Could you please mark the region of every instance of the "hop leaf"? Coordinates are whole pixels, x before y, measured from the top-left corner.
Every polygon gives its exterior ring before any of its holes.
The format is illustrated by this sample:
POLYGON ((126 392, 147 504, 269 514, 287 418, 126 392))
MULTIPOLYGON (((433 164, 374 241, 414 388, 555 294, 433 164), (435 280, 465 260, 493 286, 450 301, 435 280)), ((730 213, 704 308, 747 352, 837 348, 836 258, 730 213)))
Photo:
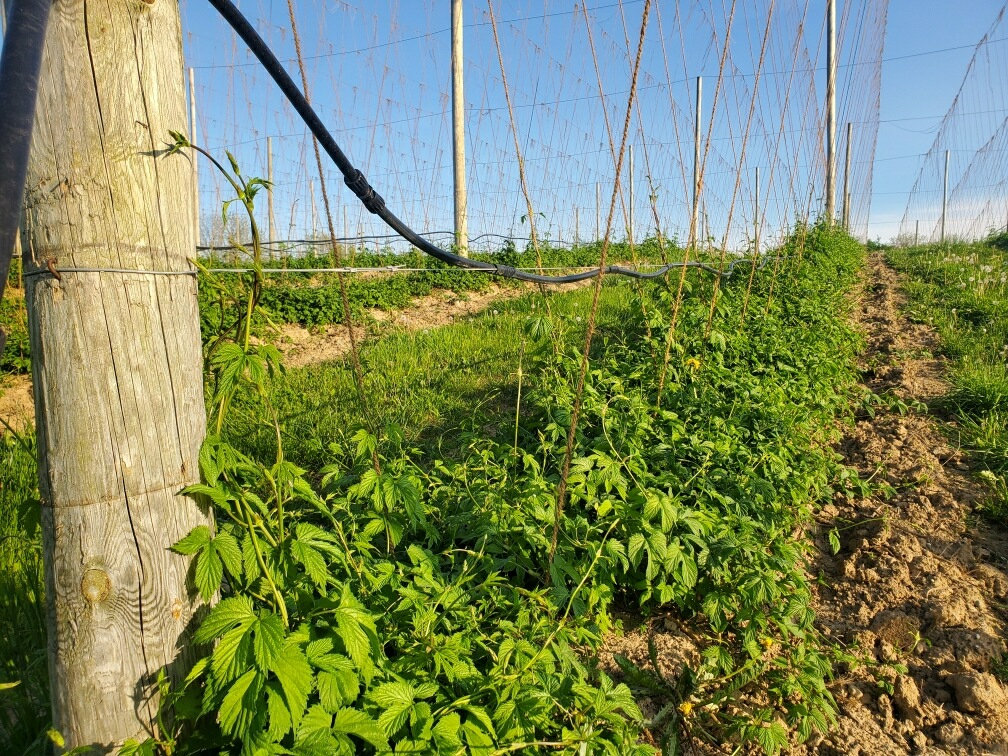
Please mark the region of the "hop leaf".
POLYGON ((343 734, 353 735, 364 740, 373 746, 380 752, 388 751, 388 742, 380 726, 363 712, 355 709, 342 709, 336 713, 331 728, 336 732, 343 734))
POLYGON ((307 707, 308 698, 313 688, 313 675, 307 660, 301 649, 293 640, 289 640, 283 649, 274 659, 270 669, 276 676, 280 684, 295 727, 297 727, 307 707))
POLYGON ((224 632, 239 624, 253 622, 256 618, 253 609, 251 599, 245 596, 237 596, 224 599, 211 610, 195 634, 194 639, 196 643, 203 644, 220 637, 224 632))

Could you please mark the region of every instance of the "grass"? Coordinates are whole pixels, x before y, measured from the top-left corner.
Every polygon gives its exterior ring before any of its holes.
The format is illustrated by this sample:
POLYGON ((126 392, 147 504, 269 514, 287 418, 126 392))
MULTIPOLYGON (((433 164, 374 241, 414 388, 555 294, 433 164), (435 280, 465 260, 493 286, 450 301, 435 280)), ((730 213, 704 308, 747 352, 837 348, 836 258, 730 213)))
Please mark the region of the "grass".
MULTIPOLYGON (((393 687, 411 702, 415 685, 430 680, 437 717, 476 699, 492 717, 502 744, 562 738, 569 746, 605 738, 614 754, 640 742, 634 728, 646 724, 654 738, 672 742, 682 732, 707 741, 753 743, 772 754, 787 743, 789 727, 800 737, 827 727, 835 706, 826 684, 837 649, 813 630, 804 555, 811 546, 801 535, 816 503, 830 496, 839 469, 829 445, 853 397, 855 336, 844 322, 845 298, 861 252, 850 238, 817 229, 804 266, 794 266, 773 302, 767 301, 769 276, 757 276, 748 320, 741 326, 745 280, 726 283, 707 336, 711 281, 697 275, 683 308, 661 410, 654 405, 670 301, 660 284, 645 288, 646 315, 631 285, 608 289, 575 445, 568 506, 560 518, 555 562, 549 535, 579 361, 578 343, 588 291, 550 298, 563 338, 533 339, 541 353, 526 360, 525 391, 515 433, 512 392, 534 295, 491 315, 426 334, 387 338, 364 349, 369 407, 357 407, 351 375, 344 364, 295 372, 266 389, 285 424, 287 458, 304 466, 315 481, 320 463, 330 463, 321 488, 342 545, 326 568, 361 601, 377 629, 376 676, 356 710, 386 722, 384 736, 400 745, 427 737, 388 715, 393 687), (665 717, 645 723, 630 714, 603 721, 593 702, 612 699, 609 679, 579 665, 593 657, 613 604, 674 608, 704 642, 703 662, 676 682, 626 670, 631 687, 658 702, 665 717), (366 411, 376 426, 397 421, 416 449, 404 449, 395 433, 350 436, 366 411), (461 642, 471 672, 463 679, 443 671, 461 642), (511 657, 516 637, 539 651, 524 661, 511 657), (447 563, 466 554, 461 574, 447 563), (382 458, 381 472, 368 451, 369 445, 382 458), (584 699, 569 698, 571 679, 584 699), (541 625, 528 626, 531 606, 541 625), (470 598, 468 585, 486 586, 470 598)), ((270 622, 290 611, 310 616, 321 595, 295 569, 281 579, 299 587, 297 601, 242 586, 258 574, 236 575, 231 600, 250 596, 270 622)), ((249 398, 226 428, 228 439, 264 465, 274 458, 272 434, 254 419, 266 414, 249 398)), ((278 542, 303 536, 280 535, 280 516, 308 526, 320 517, 316 510, 291 503, 262 509, 278 542)), ((230 644, 218 645, 207 696, 222 696, 233 682, 230 644)), ((224 738, 252 739, 252 728, 222 717, 213 700, 200 724, 224 738)), ((249 526, 221 508, 221 518, 232 517, 225 538, 244 542, 249 526)), ((262 696, 249 696, 246 712, 262 711, 262 696)), ((217 494, 229 497, 230 473, 217 494)), ((297 744, 285 731, 269 737, 297 744)), ((256 681, 269 673, 248 669, 256 681)), ((442 722, 453 733, 459 722, 442 722)))
POLYGON ((0 373, 15 373, 28 372, 30 368, 30 354, 27 327, 27 318, 24 302, 24 290, 8 285, 0 302, 0 329, 7 334, 7 342, 0 356, 0 373))
POLYGON ((0 751, 6 754, 43 753, 47 742, 43 736, 50 721, 46 643, 46 625, 40 536, 35 444, 33 434, 0 434, 0 683, 18 683, 15 687, 0 692, 0 751))
MULTIPOLYGON (((318 469, 330 460, 330 444, 344 442, 370 413, 376 428, 392 424, 402 428, 408 442, 436 447, 465 431, 506 438, 510 429, 500 426, 511 421, 518 381, 517 369, 523 341, 522 322, 531 313, 544 310, 543 296, 530 293, 448 326, 417 332, 396 332, 364 344, 360 351, 368 405, 362 408, 348 358, 289 371, 274 384, 271 400, 279 413, 285 434, 285 452, 294 462, 309 469, 318 469)), ((225 433, 232 442, 255 458, 273 457, 276 441, 272 426, 263 422, 260 404, 248 400, 233 407, 225 433)), ((571 292, 547 295, 552 311, 573 326, 567 336, 580 338, 583 333, 582 317, 590 305, 591 287, 571 292)), ((599 324, 602 332, 617 327, 629 305, 631 288, 624 282, 611 282, 603 287, 599 324)))
POLYGON ((1008 520, 1008 336, 1008 234, 1001 233, 979 243, 890 249, 887 254, 888 262, 908 277, 905 286, 910 314, 916 319, 934 327, 940 336, 942 353, 949 361, 952 390, 941 402, 942 407, 955 422, 961 445, 968 451, 983 480, 989 484, 990 498, 984 509, 999 520, 1008 520))

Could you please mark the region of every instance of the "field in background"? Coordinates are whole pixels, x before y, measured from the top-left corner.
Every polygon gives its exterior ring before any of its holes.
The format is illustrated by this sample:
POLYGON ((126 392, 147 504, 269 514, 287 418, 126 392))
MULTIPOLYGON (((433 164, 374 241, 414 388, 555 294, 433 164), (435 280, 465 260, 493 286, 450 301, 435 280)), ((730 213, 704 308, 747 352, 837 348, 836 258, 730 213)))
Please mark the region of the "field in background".
MULTIPOLYGON (((416 251, 406 254, 370 251, 354 248, 341 248, 344 267, 373 268, 393 266, 412 270, 408 272, 347 274, 347 289, 354 323, 371 324, 370 310, 393 312, 407 308, 413 300, 439 290, 459 293, 483 291, 493 284, 518 287, 515 282, 444 265, 416 251)), ((266 318, 276 324, 297 324, 310 328, 343 323, 343 312, 336 275, 319 270, 334 266, 333 258, 327 254, 312 253, 295 256, 275 255, 265 266, 272 269, 316 269, 317 273, 284 273, 268 275, 257 330, 260 336, 270 338, 266 318)), ((474 254, 472 259, 534 271, 539 264, 559 273, 598 266, 602 245, 594 242, 566 248, 541 245, 538 258, 531 248, 520 250, 507 241, 498 252, 474 254)), ((23 294, 14 268, 0 308, 0 327, 8 334, 8 341, 0 360, 0 374, 30 373, 30 354, 23 294)), ((650 238, 632 246, 624 243, 611 244, 608 259, 630 264, 653 265, 668 260, 682 260, 683 252, 672 240, 650 238)), ((223 312, 209 287, 200 286, 200 311, 204 338, 217 331, 230 314, 223 312)), ((199 258, 206 267, 225 269, 244 266, 245 261, 236 254, 218 252, 213 256, 199 258)), ((234 275, 225 272, 218 275, 225 284, 234 283, 234 275)))

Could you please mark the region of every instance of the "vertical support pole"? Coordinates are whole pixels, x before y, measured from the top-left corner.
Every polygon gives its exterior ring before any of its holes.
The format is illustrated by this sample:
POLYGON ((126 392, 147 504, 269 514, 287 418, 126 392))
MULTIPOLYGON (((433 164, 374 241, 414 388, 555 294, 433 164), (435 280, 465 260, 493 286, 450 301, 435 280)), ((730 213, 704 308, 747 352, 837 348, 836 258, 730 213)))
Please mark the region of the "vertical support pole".
POLYGON ((944 245, 946 237, 947 199, 948 199, 948 184, 950 157, 950 150, 946 150, 945 155, 942 207, 940 233, 940 242, 944 245))
MULTIPOLYGON (((195 244, 198 248, 201 244, 201 233, 198 174, 198 153, 193 149, 191 156, 193 195, 193 211, 195 219, 195 244)), ((192 143, 198 144, 196 133, 197 125, 195 95, 194 70, 191 66, 188 70, 190 137, 192 143)))
POLYGON ((629 203, 628 226, 628 241, 632 248, 633 244, 634 208, 634 155, 633 144, 629 144, 629 162, 628 166, 629 174, 629 203))
POLYGON ((919 224, 920 222, 918 218, 915 223, 915 238, 914 247, 919 246, 919 224))
POLYGON ((579 210, 576 205, 574 208, 574 246, 577 246, 579 242, 579 210))
POLYGON ((454 209, 455 243, 461 255, 467 256, 468 241, 467 222, 467 199, 465 153, 464 68, 463 23, 462 0, 451 0, 451 50, 454 185, 454 209))
POLYGON ((268 215, 268 237, 270 245, 269 258, 272 260, 274 252, 273 247, 275 240, 275 222, 273 198, 273 188, 274 179, 273 164, 272 137, 268 136, 266 140, 267 158, 267 178, 270 184, 269 190, 267 193, 268 215))
POLYGON ((852 144, 852 122, 847 122, 846 127, 845 170, 843 188, 844 194, 843 227, 845 232, 850 233, 850 179, 852 144))
MULTIPOLYGON (((182 155, 165 155, 161 148, 170 130, 186 132, 188 118, 179 3, 112 0, 103 4, 54 2, 46 36, 26 186, 23 231, 26 293, 38 448, 38 468, 53 727, 63 735, 67 751, 116 752, 128 738, 143 740, 159 729, 158 673, 164 670, 171 685, 177 685, 198 656, 190 635, 205 608, 191 587, 192 558, 172 552, 170 547, 197 527, 213 528, 213 520, 202 504, 178 491, 200 481, 199 451, 206 429, 197 284, 189 261, 196 243, 191 163, 182 155), (47 273, 47 261, 55 257, 63 268, 98 268, 101 272, 47 273)), ((11 25, 10 39, 27 33, 11 25)))
POLYGON ((760 214, 760 187, 759 166, 756 166, 755 171, 754 209, 754 257, 759 257, 760 214))
POLYGON ((695 126, 694 143, 693 201, 691 221, 689 235, 689 245, 695 248, 699 231, 699 215, 701 187, 701 126, 702 104, 702 77, 698 76, 696 80, 695 126))
POLYGON ((827 45, 826 132, 826 168, 825 213, 828 224, 833 226, 835 218, 836 162, 836 62, 836 15, 835 0, 827 0, 827 45))

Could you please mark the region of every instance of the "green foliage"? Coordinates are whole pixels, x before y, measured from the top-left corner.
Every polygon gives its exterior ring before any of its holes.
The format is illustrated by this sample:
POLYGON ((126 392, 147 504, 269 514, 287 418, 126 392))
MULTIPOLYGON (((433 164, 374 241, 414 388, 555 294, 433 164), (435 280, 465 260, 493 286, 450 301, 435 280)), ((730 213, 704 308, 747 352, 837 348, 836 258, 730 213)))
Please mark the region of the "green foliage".
MULTIPOLYGON (((639 305, 624 312, 620 329, 601 333, 588 375, 558 550, 549 560, 549 534, 579 359, 561 315, 533 316, 525 326, 531 385, 518 416, 517 447, 474 434, 450 457, 412 446, 397 426, 347 433, 329 447, 330 463, 314 477, 284 458, 272 384, 279 371, 249 366, 250 347, 220 346, 214 367, 218 389, 272 420, 278 441, 271 461, 246 455, 224 437, 211 434, 200 457, 204 482, 187 490, 210 501, 218 517, 217 533, 198 527, 174 548, 193 557, 194 587, 206 596, 225 596, 201 623, 196 640, 213 646, 171 698, 182 749, 358 753, 499 753, 540 747, 585 753, 651 753, 639 740, 645 722, 631 694, 640 677, 618 684, 586 661, 608 628, 614 600, 674 608, 708 640, 701 667, 688 673, 692 717, 676 719, 668 734, 753 743, 769 754, 780 750, 792 730, 801 738, 828 726, 835 708, 825 682, 832 658, 814 630, 804 561, 808 546, 794 537, 840 471, 825 445, 834 436, 834 417, 852 402, 854 335, 838 321, 859 252, 842 238, 814 229, 804 264, 790 271, 790 285, 738 330, 742 291, 726 286, 709 337, 703 336, 710 287, 697 286, 682 313, 674 364, 661 411, 655 408, 655 354, 665 334, 671 293, 659 287, 643 294, 652 322, 644 323, 639 305)), ((758 276, 754 291, 765 299, 769 283, 758 276)))
POLYGON ((1001 520, 1008 517, 1008 343, 1008 250, 1005 243, 1008 234, 994 233, 983 243, 891 249, 886 256, 890 263, 908 276, 905 285, 911 316, 936 328, 941 339, 941 350, 950 362, 953 388, 938 404, 955 419, 960 442, 980 468, 989 492, 988 512, 1001 520))
POLYGON ((26 313, 24 305, 23 292, 8 287, 0 303, 0 328, 7 336, 6 344, 0 356, 0 372, 27 373, 30 369, 30 353, 26 313))
MULTIPOLYGON (((406 308, 414 298, 425 296, 436 290, 446 290, 461 293, 486 290, 492 283, 516 287, 515 282, 448 266, 414 251, 408 254, 380 254, 342 250, 342 255, 352 257, 353 261, 344 263, 359 267, 399 266, 405 268, 426 268, 426 270, 370 278, 349 276, 346 285, 352 317, 356 321, 363 320, 368 309, 391 311, 406 308)), ((308 327, 343 323, 342 301, 335 274, 322 273, 299 273, 273 276, 266 281, 260 302, 262 315, 277 323, 297 323, 308 327)), ((601 252, 599 244, 587 244, 569 248, 541 246, 540 251, 544 268, 579 268, 597 266, 601 252)), ((499 253, 472 254, 473 259, 513 267, 534 269, 537 263, 533 250, 519 251, 507 243, 499 253)), ((334 263, 331 256, 313 254, 299 257, 282 257, 271 261, 270 267, 308 269, 331 267, 334 263)), ((201 309, 205 338, 220 329, 219 317, 214 306, 216 294, 201 287, 201 309)), ((656 241, 648 241, 636 248, 635 256, 640 260, 655 261, 659 259, 656 241)), ((628 259, 631 255, 626 245, 614 245, 609 253, 610 259, 628 259)), ((218 268, 229 264, 217 258, 202 261, 206 267, 218 268)), ((238 274, 218 274, 225 281, 238 278, 238 274)))
POLYGON ((51 720, 48 684, 46 624, 37 480, 35 439, 33 434, 0 433, 0 752, 43 754, 48 741, 46 733, 51 720))
POLYGON ((647 754, 645 729, 671 754, 690 740, 733 742, 769 753, 829 726, 835 707, 825 683, 838 656, 814 631, 805 561, 811 544, 795 535, 810 524, 811 508, 837 485, 855 485, 829 449, 840 416, 855 402, 852 359, 858 341, 842 320, 860 251, 847 237, 812 228, 801 257, 787 257, 770 300, 770 268, 756 277, 745 326, 738 327, 746 280, 727 282, 719 296, 711 331, 705 336, 711 280, 691 272, 660 409, 656 382, 674 293, 661 286, 606 286, 569 479, 569 499, 554 560, 548 559, 556 493, 574 397, 586 293, 553 297, 546 313, 521 300, 488 318, 430 334, 400 335, 372 346, 364 354, 376 422, 362 430, 319 371, 283 373, 276 354, 243 339, 259 316, 247 307, 255 280, 227 292, 225 334, 207 357, 214 425, 200 454, 201 483, 186 490, 212 507, 218 525, 195 529, 173 547, 191 558, 192 591, 221 599, 199 622, 200 657, 181 685, 161 680, 163 711, 157 739, 126 744, 123 753, 568 753, 647 754), (625 666, 616 681, 600 670, 594 657, 616 609, 660 609, 676 613, 702 645, 701 663, 674 680, 625 666), (442 446, 417 431, 454 389, 457 369, 481 392, 514 375, 516 353, 523 355, 520 403, 506 390, 488 407, 473 393, 455 398, 467 429, 442 446), (651 694, 660 711, 646 719, 634 699, 651 694))

